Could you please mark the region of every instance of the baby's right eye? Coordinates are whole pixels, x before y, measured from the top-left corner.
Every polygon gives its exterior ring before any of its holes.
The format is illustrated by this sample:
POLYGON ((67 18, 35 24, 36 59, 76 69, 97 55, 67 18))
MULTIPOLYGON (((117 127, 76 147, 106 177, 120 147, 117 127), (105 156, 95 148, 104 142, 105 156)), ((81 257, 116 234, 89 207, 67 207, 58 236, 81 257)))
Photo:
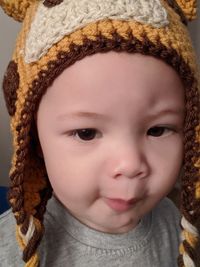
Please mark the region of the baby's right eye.
POLYGON ((71 136, 72 135, 76 137, 78 134, 79 139, 86 141, 89 141, 94 139, 97 133, 97 130, 95 129, 89 128, 85 128, 87 129, 80 129, 74 130, 71 132, 71 136))

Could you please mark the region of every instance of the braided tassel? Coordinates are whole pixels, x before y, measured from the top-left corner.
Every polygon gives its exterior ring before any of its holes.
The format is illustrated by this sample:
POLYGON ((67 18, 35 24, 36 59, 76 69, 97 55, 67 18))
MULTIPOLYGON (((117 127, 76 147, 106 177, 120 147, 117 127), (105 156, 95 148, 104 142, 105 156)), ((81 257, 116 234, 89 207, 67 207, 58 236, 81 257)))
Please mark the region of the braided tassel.
POLYGON ((38 241, 40 235, 43 234, 42 226, 41 225, 40 221, 35 218, 32 216, 30 216, 28 228, 26 234, 23 234, 21 230, 21 226, 23 225, 18 226, 17 224, 16 233, 16 237, 18 242, 20 246, 23 251, 24 256, 26 263, 25 262, 25 267, 38 267, 39 265, 39 257, 37 253, 38 252, 35 252, 31 255, 30 256, 26 254, 32 254, 29 251, 30 247, 34 252, 34 248, 38 241))
POLYGON ((187 250, 187 249, 184 244, 185 243, 189 244, 191 247, 191 248, 195 249, 199 239, 199 234, 197 229, 191 224, 187 221, 185 217, 182 217, 181 224, 184 230, 183 230, 181 238, 182 238, 182 243, 179 249, 179 251, 183 258, 184 267, 199 267, 197 266, 196 266, 193 259, 188 255, 187 250))

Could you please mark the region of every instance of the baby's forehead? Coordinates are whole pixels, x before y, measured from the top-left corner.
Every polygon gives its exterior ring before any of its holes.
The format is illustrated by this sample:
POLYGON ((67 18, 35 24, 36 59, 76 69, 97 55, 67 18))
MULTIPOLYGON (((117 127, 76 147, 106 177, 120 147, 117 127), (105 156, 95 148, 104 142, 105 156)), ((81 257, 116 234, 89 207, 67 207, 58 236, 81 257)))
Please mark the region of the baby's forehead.
POLYGON ((139 53, 131 53, 123 52, 119 53, 111 51, 104 53, 98 53, 84 57, 83 59, 77 61, 73 64, 64 70, 54 81, 65 82, 66 86, 71 82, 78 83, 87 83, 89 84, 92 80, 92 78, 95 78, 96 83, 104 80, 109 83, 113 83, 118 78, 117 74, 124 77, 127 73, 126 79, 127 78, 135 77, 136 79, 139 75, 144 76, 150 75, 155 81, 157 77, 160 80, 160 74, 165 74, 162 78, 162 80, 165 80, 165 76, 170 76, 171 80, 175 77, 180 80, 179 76, 173 68, 161 60, 153 57, 154 56, 143 55, 139 53), (129 74, 130 71, 131 77, 129 74))
MULTIPOLYGON (((121 87, 124 88, 123 96, 126 92, 125 87, 131 87, 133 91, 146 84, 150 91, 153 87, 160 86, 158 94, 164 90, 163 87, 168 86, 168 91, 175 89, 175 87, 182 87, 182 82, 179 76, 173 68, 162 61, 151 56, 148 56, 137 53, 131 54, 124 52, 120 53, 114 52, 107 52, 105 53, 99 53, 83 58, 63 71, 55 80, 52 86, 48 90, 54 88, 59 88, 60 92, 64 92, 70 97, 84 95, 96 95, 100 96, 105 90, 108 95, 114 92, 110 89, 115 87, 115 92, 118 92, 121 87)), ((59 93, 57 89, 55 96, 59 93)), ((138 89, 138 95, 140 92, 138 89)))
MULTIPOLYGON (((157 113, 160 109, 168 107, 172 109, 175 107, 183 111, 184 99, 184 91, 182 83, 179 77, 173 69, 163 62, 152 57, 136 54, 109 52, 86 57, 63 71, 55 80, 51 87, 48 88, 46 93, 43 97, 40 104, 41 109, 53 117, 63 118, 78 118, 77 113, 79 117, 84 117, 82 113, 89 113, 106 114, 111 117, 122 116, 126 117, 126 112, 130 114, 137 114, 149 110, 153 113, 157 113)), ((93 118, 99 117, 90 115, 86 117, 93 118)))

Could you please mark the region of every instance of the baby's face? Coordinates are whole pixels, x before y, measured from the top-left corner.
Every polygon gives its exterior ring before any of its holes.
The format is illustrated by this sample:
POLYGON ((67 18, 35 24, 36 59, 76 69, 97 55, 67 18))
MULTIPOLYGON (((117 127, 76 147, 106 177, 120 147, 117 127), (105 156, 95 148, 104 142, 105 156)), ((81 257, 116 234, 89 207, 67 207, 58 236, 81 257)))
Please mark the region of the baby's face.
POLYGON ((106 232, 115 233, 127 232, 138 224, 139 220, 155 206, 173 187, 178 177, 183 159, 183 143, 184 105, 184 91, 181 81, 173 69, 161 61, 154 58, 137 54, 131 54, 110 52, 103 54, 96 54, 77 62, 62 73, 54 82, 43 97, 40 103, 37 115, 37 121, 38 133, 50 182, 57 197, 74 216, 87 225, 95 229, 106 232))

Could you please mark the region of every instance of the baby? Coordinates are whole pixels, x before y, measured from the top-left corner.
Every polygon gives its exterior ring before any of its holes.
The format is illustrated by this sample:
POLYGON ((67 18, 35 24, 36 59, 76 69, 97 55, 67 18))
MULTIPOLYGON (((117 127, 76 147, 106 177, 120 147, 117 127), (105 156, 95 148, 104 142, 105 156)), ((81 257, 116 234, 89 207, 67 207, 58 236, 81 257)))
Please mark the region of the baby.
POLYGON ((199 158, 200 127, 199 110, 199 84, 195 57, 186 26, 187 21, 194 18, 196 3, 191 0, 189 9, 186 1, 176 1, 142 0, 138 1, 82 0, 8 1, 0 1, 5 12, 24 23, 18 38, 15 51, 4 78, 3 86, 6 103, 11 119, 14 149, 10 179, 9 201, 12 209, 0 216, 0 261, 3 267, 25 266, 114 267, 176 267, 200 266, 199 258, 200 194, 199 171, 200 167, 199 158), (167 196, 173 189, 180 176, 181 188, 180 211, 167 196), (16 239, 14 230, 16 225, 16 239))

